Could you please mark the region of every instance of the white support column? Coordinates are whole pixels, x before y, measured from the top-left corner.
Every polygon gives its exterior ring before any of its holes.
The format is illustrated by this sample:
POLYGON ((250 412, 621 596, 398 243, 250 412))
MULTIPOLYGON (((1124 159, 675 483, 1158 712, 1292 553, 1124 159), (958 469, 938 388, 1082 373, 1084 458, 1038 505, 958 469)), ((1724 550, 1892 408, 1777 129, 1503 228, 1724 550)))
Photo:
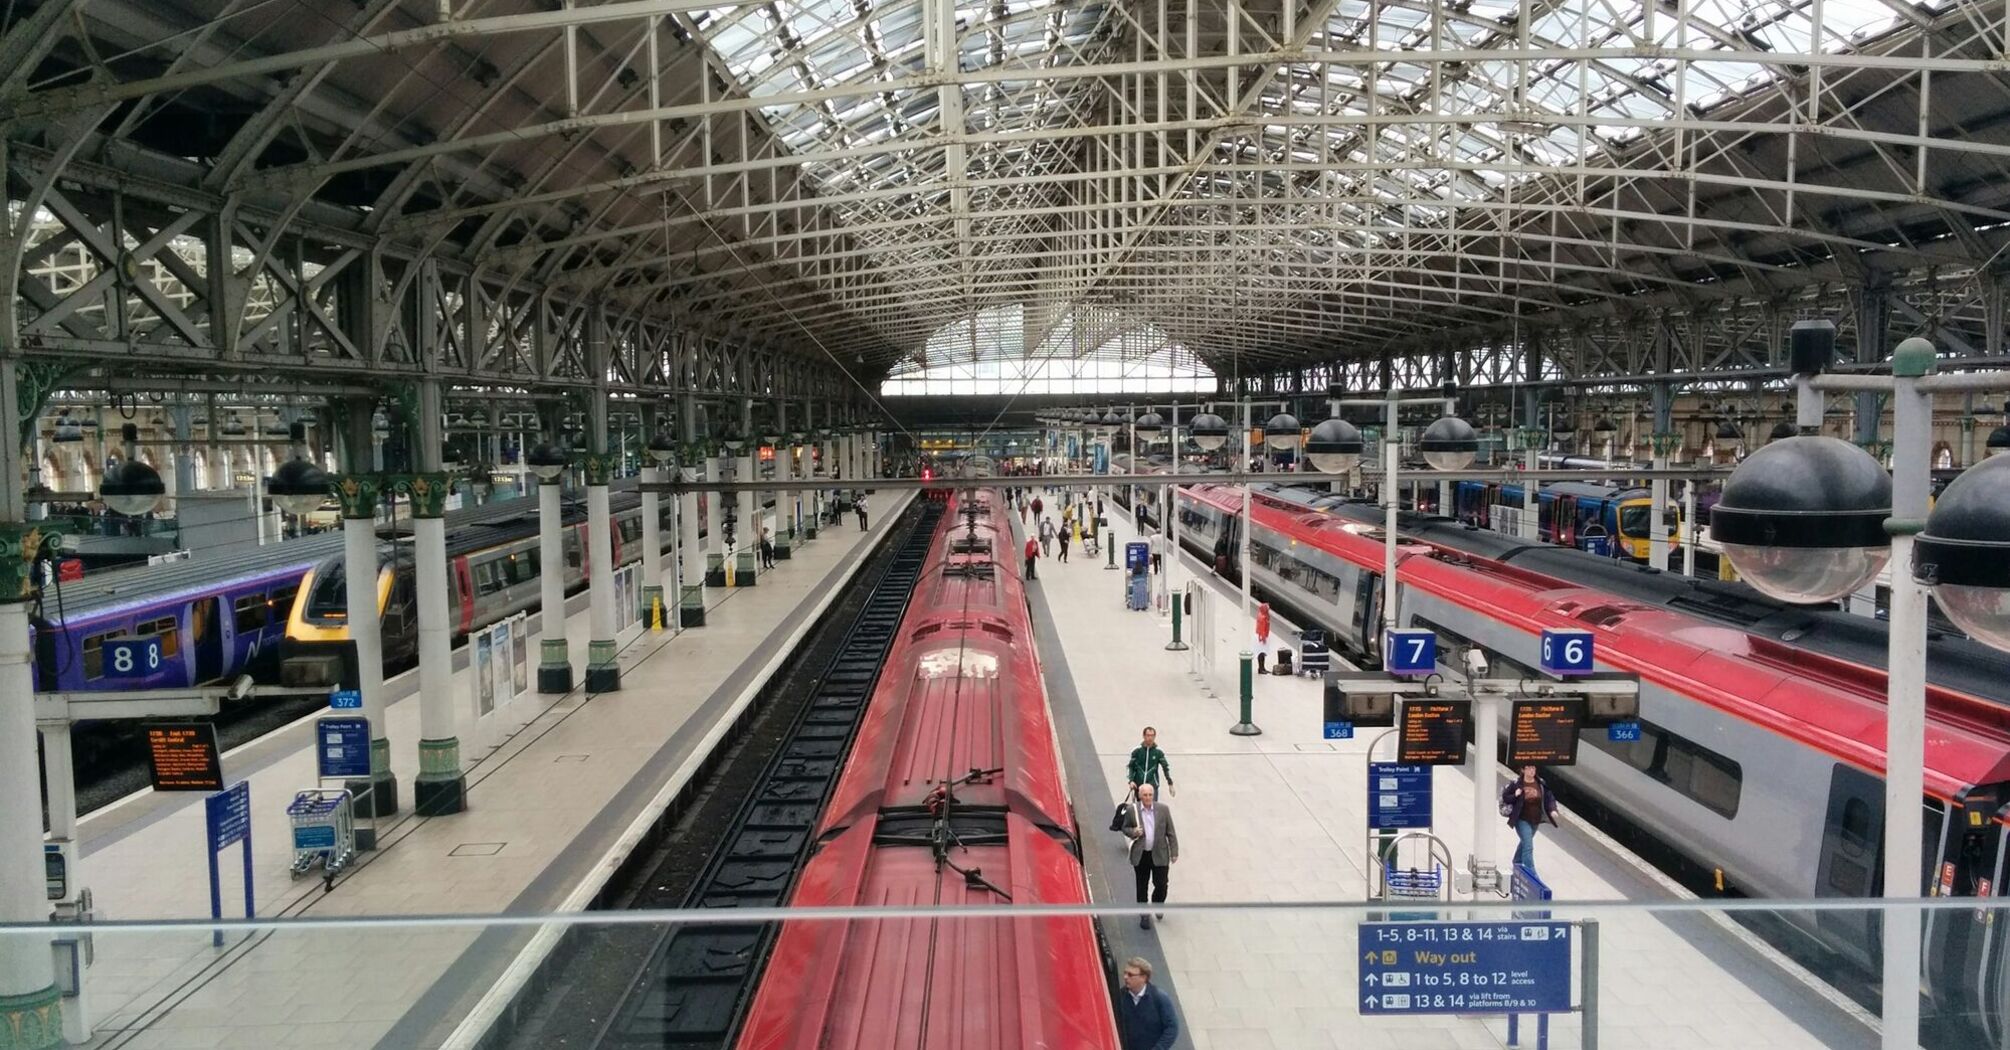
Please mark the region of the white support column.
POLYGON ((1886 530, 1891 536, 1888 658, 1883 895, 1889 904, 1883 915, 1882 958, 1882 1046, 1888 1050, 1917 1048, 1920 1034, 1920 983, 1923 916, 1921 912, 1926 683, 1927 590, 1912 573, 1914 540, 1929 514, 1932 431, 1932 394, 1920 391, 1916 380, 1934 370, 1934 347, 1923 339, 1907 339, 1893 352, 1893 513, 1886 530))
MULTIPOLYGON (((614 455, 601 451, 586 456, 588 520, 586 549, 589 578, 590 643, 585 685, 590 694, 619 691, 620 679, 615 638, 618 632, 614 574, 613 543, 609 486, 615 462, 614 455)), ((599 426, 598 443, 606 444, 604 421, 599 426)))
MULTIPOLYGON (((795 492, 777 488, 775 492, 776 501, 774 535, 775 558, 786 561, 792 557, 793 549, 799 542, 799 524, 796 510, 798 497, 795 492)), ((785 426, 778 427, 778 443, 775 449, 774 468, 774 479, 777 483, 791 481, 794 445, 785 426)))
MULTIPOLYGON (((1539 514, 1539 485, 1532 480, 1523 480, 1523 507, 1519 525, 1520 538, 1531 541, 1540 540, 1539 514)), ((1524 469, 1531 472, 1540 469, 1541 431, 1531 427, 1523 427, 1520 431, 1524 445, 1524 469)))
MULTIPOLYGON (((50 911, 44 890, 42 809, 37 774, 36 733, 31 699, 34 690, 25 589, 32 554, 23 525, 0 522, 0 557, 7 560, 0 575, 0 695, 9 699, 0 705, 0 923, 29 925, 47 922, 50 911)), ((48 936, 0 935, 0 1030, 8 1033, 11 1046, 34 1050, 56 1047, 63 1041, 64 1014, 55 982, 48 936)), ((15 423, 13 383, 0 386, 10 406, 0 417, 10 429, 15 423)), ((10 489, 19 484, 9 475, 0 485, 10 489)), ((18 515, 1 507, 0 516, 18 515)))
POLYGON ((1472 835, 1473 847, 1470 868, 1474 881, 1475 899, 1483 889, 1497 889, 1499 885, 1499 865, 1496 849, 1500 819, 1495 808, 1499 787, 1495 743, 1498 739, 1500 697, 1480 692, 1472 697, 1474 718, 1472 835))
MULTIPOLYGON (((344 565, 348 632, 355 652, 357 684, 371 732, 371 759, 370 800, 361 811, 382 817, 397 811, 396 783, 389 765, 390 745, 384 691, 381 635, 380 570, 375 517, 381 481, 374 475, 367 479, 345 478, 342 484, 360 483, 355 495, 343 495, 344 565)), ((364 785, 352 785, 353 792, 364 785)))
MULTIPOLYGON (((679 497, 678 520, 679 537, 678 550, 679 565, 677 594, 674 605, 680 627, 700 626, 703 621, 703 588, 706 570, 705 552, 700 539, 700 518, 697 494, 688 492, 679 497), (695 607, 687 606, 687 595, 694 595, 695 607)), ((679 473, 685 482, 696 482, 699 476, 693 455, 680 458, 679 473)))
MULTIPOLYGON (((758 538, 759 520, 759 501, 754 492, 741 490, 733 494, 737 522, 733 545, 728 551, 728 557, 734 559, 732 574, 734 587, 753 586, 758 576, 757 559, 742 556, 755 551, 758 538)), ((748 444, 734 461, 735 466, 734 481, 741 482, 755 480, 754 439, 750 438, 748 444)))
POLYGON ((448 573, 443 505, 448 479, 445 474, 422 474, 414 477, 414 489, 432 485, 437 491, 429 495, 413 492, 421 718, 418 752, 420 772, 413 789, 415 807, 422 817, 462 812, 466 807, 466 778, 461 766, 454 699, 448 573))
MULTIPOLYGON (((706 528, 704 565, 705 569, 704 581, 706 586, 725 587, 725 563, 728 555, 724 540, 725 507, 731 495, 714 490, 704 496, 706 528)), ((723 481, 727 459, 723 455, 713 455, 706 459, 705 481, 723 481)))
POLYGON ((1386 411, 1386 427, 1382 442, 1384 463, 1381 490, 1378 495, 1384 507, 1385 532, 1381 623, 1384 633, 1397 627, 1397 537, 1399 502, 1399 480, 1401 442, 1399 428, 1399 406, 1392 391, 1386 411))
MULTIPOLYGON (((643 488, 641 497, 642 519, 642 557, 643 571, 640 597, 645 625, 654 628, 659 610, 665 626, 674 626, 674 605, 664 597, 665 593, 661 553, 662 541, 660 525, 661 506, 660 495, 647 487, 660 481, 662 473, 652 462, 646 460, 639 473, 643 488)), ((670 590, 675 591, 674 578, 670 590)))
POLYGON ((570 648, 565 626, 566 621, 564 583, 566 573, 560 480, 556 478, 538 483, 540 514, 540 556, 539 567, 541 587, 540 658, 538 673, 538 691, 542 694, 566 694, 573 688, 573 673, 570 648))
MULTIPOLYGON (((1684 576, 1694 578, 1696 569, 1696 548, 1701 534, 1696 522, 1696 483, 1693 479, 1684 482, 1681 546, 1684 576)), ((1618 536, 1613 541, 1618 543, 1618 536)))

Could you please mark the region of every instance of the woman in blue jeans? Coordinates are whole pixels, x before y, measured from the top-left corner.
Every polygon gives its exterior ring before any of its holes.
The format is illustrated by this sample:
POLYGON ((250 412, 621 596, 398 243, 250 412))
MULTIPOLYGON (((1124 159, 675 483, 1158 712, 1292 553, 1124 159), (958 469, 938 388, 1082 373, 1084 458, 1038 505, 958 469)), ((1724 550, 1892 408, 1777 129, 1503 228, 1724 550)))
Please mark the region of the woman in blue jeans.
POLYGON ((1500 796, 1499 811, 1519 836, 1519 845, 1514 856, 1514 863, 1525 866, 1533 873, 1535 869, 1533 858, 1534 841, 1538 827, 1545 821, 1556 826, 1557 802, 1547 783, 1539 776, 1535 765, 1522 766, 1519 777, 1505 786, 1500 796))

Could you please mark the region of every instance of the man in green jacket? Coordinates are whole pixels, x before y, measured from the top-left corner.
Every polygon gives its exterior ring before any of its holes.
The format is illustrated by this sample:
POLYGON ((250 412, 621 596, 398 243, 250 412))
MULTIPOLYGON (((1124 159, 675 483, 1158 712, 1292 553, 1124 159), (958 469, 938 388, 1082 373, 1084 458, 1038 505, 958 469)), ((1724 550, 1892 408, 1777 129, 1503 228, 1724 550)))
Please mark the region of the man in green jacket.
POLYGON ((1173 782, 1166 753, 1156 745, 1156 729, 1148 725, 1143 731, 1141 744, 1130 753, 1127 771, 1127 780, 1133 793, 1140 784, 1150 784, 1156 789, 1159 783, 1160 773, 1164 773, 1166 784, 1169 789, 1173 782))

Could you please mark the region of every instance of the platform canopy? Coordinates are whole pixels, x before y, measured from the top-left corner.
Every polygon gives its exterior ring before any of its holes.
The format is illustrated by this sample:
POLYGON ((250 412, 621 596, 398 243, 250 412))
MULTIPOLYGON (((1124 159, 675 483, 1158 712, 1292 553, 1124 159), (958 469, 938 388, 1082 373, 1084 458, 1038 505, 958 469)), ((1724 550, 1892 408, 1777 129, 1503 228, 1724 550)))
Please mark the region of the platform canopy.
POLYGON ((423 318, 483 310, 454 366, 473 374, 540 351, 532 333, 504 352, 485 340, 523 322, 524 296, 654 319, 839 366, 865 384, 958 361, 955 336, 1013 316, 1022 355, 1159 354, 1195 375, 1387 354, 1730 297, 1785 302, 1813 287, 1840 303, 1868 288, 1927 288, 1905 305, 1927 327, 1983 308, 1972 279, 1993 273, 2010 238, 2005 5, 1934 0, 1572 0, 779 0, 741 4, 670 0, 26 0, 0 5, 0 123, 6 131, 12 262, 23 271, 9 336, 34 348, 98 345, 226 356, 248 337, 380 363, 430 339, 423 318), (302 304, 281 324, 260 324, 289 299, 302 304))

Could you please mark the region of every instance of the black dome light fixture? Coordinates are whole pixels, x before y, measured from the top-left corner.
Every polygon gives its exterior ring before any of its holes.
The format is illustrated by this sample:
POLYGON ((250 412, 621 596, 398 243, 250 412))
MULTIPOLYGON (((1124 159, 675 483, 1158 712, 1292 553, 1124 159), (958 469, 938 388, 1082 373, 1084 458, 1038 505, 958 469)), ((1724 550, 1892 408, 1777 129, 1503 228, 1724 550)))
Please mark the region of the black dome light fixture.
POLYGON ((1305 445, 1306 458, 1314 468, 1322 472, 1340 474, 1351 472, 1358 464, 1365 447, 1363 437, 1358 428, 1341 418, 1333 417, 1320 422, 1310 432, 1305 445))
POLYGON ((1154 410, 1149 410, 1142 415, 1138 417, 1134 425, 1137 434, 1147 441, 1154 441, 1164 432, 1165 426, 1163 417, 1154 410))
POLYGON ((135 448, 138 438, 138 427, 128 422, 121 427, 126 450, 119 463, 106 472, 99 487, 99 496, 111 510, 129 516, 138 516, 150 513, 158 508, 166 493, 165 483, 157 471, 137 458, 135 448))
POLYGON ((1266 446, 1275 451, 1291 451, 1297 448, 1300 440, 1300 421, 1288 411, 1280 411, 1268 419, 1264 425, 1264 439, 1266 446))
POLYGON ((647 453, 658 467, 667 467, 676 457, 678 449, 677 443, 668 428, 658 428, 651 436, 646 447, 647 453))
POLYGON ((559 441, 548 438, 532 448, 525 458, 526 463, 542 482, 556 482, 570 463, 570 456, 559 441))
POLYGON ((1189 433, 1196 446, 1203 451, 1214 451, 1221 448, 1228 440, 1229 428, 1225 420, 1211 410, 1207 410, 1193 418, 1189 426, 1189 433))
POLYGON ((1462 470, 1471 465, 1477 457, 1480 443, 1478 434, 1471 424, 1457 416, 1447 415, 1438 419, 1428 426, 1418 441, 1418 447, 1427 464, 1435 470, 1448 471, 1462 470))
POLYGON ((1998 649, 2010 649, 2010 457, 1994 456, 1961 473, 1940 495, 1913 545, 1913 578, 1932 589, 1933 597, 1950 620, 1973 639, 1998 649))
POLYGON ((266 493, 281 510, 297 517, 303 516, 319 508, 331 494, 331 479, 325 472, 306 457, 306 426, 297 420, 289 429, 293 447, 292 455, 266 479, 266 493))
POLYGON ((1722 497, 1712 511, 1710 530, 1739 576, 1770 597, 1799 605, 1835 601, 1855 592, 1877 577, 1889 558, 1890 542, 1883 525, 1892 513, 1892 479, 1869 453, 1848 441, 1828 436, 1798 434, 1770 443, 1746 458, 1724 485, 1722 497))

